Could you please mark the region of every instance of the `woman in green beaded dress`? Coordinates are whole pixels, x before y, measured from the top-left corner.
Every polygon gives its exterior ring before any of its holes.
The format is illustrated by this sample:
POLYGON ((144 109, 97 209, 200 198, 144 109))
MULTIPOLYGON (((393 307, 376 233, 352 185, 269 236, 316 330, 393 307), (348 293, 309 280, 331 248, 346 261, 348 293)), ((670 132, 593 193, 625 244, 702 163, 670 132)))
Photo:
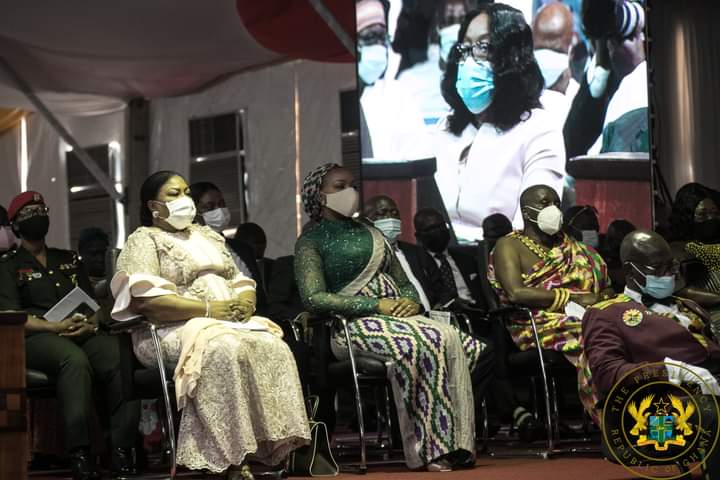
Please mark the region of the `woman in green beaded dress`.
MULTIPOLYGON (((354 188, 352 172, 333 164, 326 164, 308 173, 303 185, 303 201, 305 209, 315 224, 305 231, 296 244, 295 271, 300 295, 306 307, 313 313, 342 315, 348 318, 351 341, 357 351, 378 355, 391 361, 388 377, 393 389, 403 441, 406 463, 411 468, 427 467, 430 471, 448 471, 453 465, 474 463, 474 411, 471 373, 487 345, 445 324, 421 316, 418 295, 380 231, 351 218, 358 208, 358 195, 354 188)), ((347 355, 343 336, 339 331, 333 333, 332 352, 340 359, 347 355)))

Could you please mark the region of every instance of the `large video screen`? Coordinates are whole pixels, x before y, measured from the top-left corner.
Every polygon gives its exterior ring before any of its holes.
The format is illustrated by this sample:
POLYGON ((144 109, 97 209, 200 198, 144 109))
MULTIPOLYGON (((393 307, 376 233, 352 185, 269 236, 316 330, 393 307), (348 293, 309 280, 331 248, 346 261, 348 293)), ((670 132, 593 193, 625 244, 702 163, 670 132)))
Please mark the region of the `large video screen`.
POLYGON ((615 218, 631 219, 638 227, 651 227, 647 75, 645 56, 645 8, 642 2, 625 0, 517 0, 503 3, 474 0, 364 0, 356 1, 359 97, 361 111, 362 167, 373 170, 374 180, 386 165, 396 170, 398 164, 434 159, 436 189, 459 243, 481 240, 483 220, 497 212, 509 218, 515 228, 523 228, 518 198, 524 189, 535 184, 549 184, 563 199, 564 210, 576 204, 589 204, 598 209, 602 230, 615 218))

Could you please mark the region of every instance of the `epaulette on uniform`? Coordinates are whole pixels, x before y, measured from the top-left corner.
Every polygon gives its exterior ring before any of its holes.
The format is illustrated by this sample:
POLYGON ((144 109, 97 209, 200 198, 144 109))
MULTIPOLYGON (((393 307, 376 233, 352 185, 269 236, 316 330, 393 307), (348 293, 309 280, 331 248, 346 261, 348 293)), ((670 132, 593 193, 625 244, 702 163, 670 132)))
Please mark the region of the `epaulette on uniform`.
POLYGON ((17 251, 18 250, 14 249, 7 252, 0 256, 0 262, 3 262, 11 260, 16 254, 17 251))
POLYGON ((51 247, 47 249, 48 252, 52 251, 54 254, 63 256, 66 259, 71 262, 78 261, 76 260, 80 257, 76 251, 67 249, 60 249, 51 247))
POLYGON ((592 308, 595 308, 601 310, 605 309, 610 306, 620 303, 624 303, 633 300, 625 294, 620 294, 615 297, 592 305, 592 308))

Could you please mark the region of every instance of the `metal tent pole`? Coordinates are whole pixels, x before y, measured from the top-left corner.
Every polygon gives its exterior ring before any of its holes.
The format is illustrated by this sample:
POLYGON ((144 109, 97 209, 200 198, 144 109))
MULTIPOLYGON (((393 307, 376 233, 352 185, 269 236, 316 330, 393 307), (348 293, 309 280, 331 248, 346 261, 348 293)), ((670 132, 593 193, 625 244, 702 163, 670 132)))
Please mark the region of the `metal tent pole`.
POLYGON ((355 59, 356 53, 355 43, 352 37, 346 32, 323 2, 323 0, 309 0, 309 2, 313 7, 321 18, 322 18, 344 46, 355 59))
POLYGON ((116 190, 113 182, 81 146, 33 91, 29 84, 17 73, 4 57, 0 57, 0 65, 15 83, 22 92, 55 130, 64 141, 69 144, 82 163, 89 172, 99 183, 109 196, 114 200, 121 201, 123 196, 116 190))

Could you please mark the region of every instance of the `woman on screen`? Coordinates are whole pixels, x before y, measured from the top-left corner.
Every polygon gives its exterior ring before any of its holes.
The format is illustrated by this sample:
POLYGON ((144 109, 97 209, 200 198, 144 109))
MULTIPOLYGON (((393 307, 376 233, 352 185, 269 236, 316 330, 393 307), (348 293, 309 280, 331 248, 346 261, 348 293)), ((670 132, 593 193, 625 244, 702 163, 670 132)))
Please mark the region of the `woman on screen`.
POLYGON ((545 82, 533 54, 532 32, 520 11, 503 4, 490 4, 468 14, 459 31, 458 42, 449 55, 447 70, 442 82, 442 93, 452 110, 441 126, 449 135, 462 138, 477 129, 466 155, 455 155, 456 148, 446 149, 447 140, 438 142, 436 156, 438 160, 438 184, 457 236, 462 241, 473 241, 482 238, 482 220, 493 213, 501 213, 511 219, 515 228, 522 228, 519 194, 531 185, 548 184, 561 195, 564 175, 565 153, 561 128, 548 112, 543 109, 539 99, 545 82))

